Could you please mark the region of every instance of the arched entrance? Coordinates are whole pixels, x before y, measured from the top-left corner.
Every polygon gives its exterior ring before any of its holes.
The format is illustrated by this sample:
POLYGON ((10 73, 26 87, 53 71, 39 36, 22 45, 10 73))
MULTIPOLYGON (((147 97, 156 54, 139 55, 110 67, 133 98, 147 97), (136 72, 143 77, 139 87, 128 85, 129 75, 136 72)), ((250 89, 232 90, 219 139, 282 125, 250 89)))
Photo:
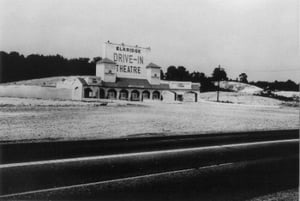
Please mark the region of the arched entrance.
POLYGON ((152 94, 152 99, 155 100, 160 100, 160 92, 158 91, 154 91, 152 94))
POLYGON ((128 94, 129 94, 127 90, 123 89, 120 91, 120 95, 119 99, 122 100, 128 100, 128 94))
POLYGON ((84 91, 84 98, 91 98, 93 95, 93 91, 89 88, 85 88, 84 91))
POLYGON ((150 99, 150 92, 148 91, 143 91, 142 94, 142 100, 146 100, 150 99))
POLYGON ((172 102, 176 100, 177 95, 176 93, 172 91, 166 91, 168 90, 162 92, 163 101, 168 102, 172 102))
POLYGON ((176 94, 176 100, 179 101, 183 101, 184 97, 183 99, 183 94, 176 94))
POLYGON ((186 92, 183 96, 183 101, 188 102, 197 102, 198 100, 196 99, 198 99, 197 95, 198 94, 192 91, 188 91, 190 92, 186 92))
POLYGON ((116 90, 112 89, 109 89, 108 92, 107 97, 108 95, 108 99, 116 99, 116 93, 117 95, 116 90))
POLYGON ((139 101, 140 95, 139 91, 135 90, 134 89, 131 93, 131 100, 134 101, 139 101))

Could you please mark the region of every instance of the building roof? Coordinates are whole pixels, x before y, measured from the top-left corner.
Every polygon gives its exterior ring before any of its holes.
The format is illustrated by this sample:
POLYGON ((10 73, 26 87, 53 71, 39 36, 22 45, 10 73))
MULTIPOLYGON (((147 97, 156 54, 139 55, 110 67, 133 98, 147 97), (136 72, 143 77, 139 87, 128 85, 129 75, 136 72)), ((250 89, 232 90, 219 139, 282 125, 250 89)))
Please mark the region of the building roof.
POLYGON ((159 68, 160 70, 161 67, 153 63, 149 63, 146 67, 147 68, 159 68))
POLYGON ((117 64, 115 62, 107 58, 105 58, 97 62, 97 64, 103 64, 101 63, 112 64, 117 64))
POLYGON ((152 85, 152 88, 155 89, 170 89, 169 84, 165 84, 161 83, 160 85, 152 85))
POLYGON ((112 87, 129 88, 138 88, 155 89, 169 89, 169 85, 167 84, 151 85, 148 81, 147 79, 143 79, 125 78, 117 78, 116 83, 104 82, 103 85, 105 87, 112 87))
MULTIPOLYGON (((156 85, 151 85, 147 79, 126 78, 116 78, 116 82, 112 83, 112 82, 103 82, 98 86, 113 88, 124 88, 131 89, 129 88, 135 89, 133 88, 156 90, 174 90, 170 88, 170 83, 169 85, 168 81, 162 81, 160 84, 156 85)), ((198 83, 192 83, 191 85, 191 89, 179 89, 182 90, 186 91, 188 90, 199 91, 200 87, 200 84, 198 83)), ((78 77, 78 79, 82 84, 84 86, 89 86, 89 85, 84 78, 78 77)))
POLYGON ((88 85, 86 81, 82 78, 78 77, 79 82, 80 81, 83 86, 87 86, 88 85))

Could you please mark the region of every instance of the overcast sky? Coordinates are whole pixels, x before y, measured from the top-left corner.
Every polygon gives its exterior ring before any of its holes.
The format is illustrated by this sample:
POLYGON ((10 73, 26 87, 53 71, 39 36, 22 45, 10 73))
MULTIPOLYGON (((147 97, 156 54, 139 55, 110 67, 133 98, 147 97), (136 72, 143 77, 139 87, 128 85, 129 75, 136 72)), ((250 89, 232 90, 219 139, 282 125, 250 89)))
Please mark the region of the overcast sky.
POLYGON ((102 44, 108 40, 112 42, 151 47, 152 61, 166 69, 169 65, 184 66, 190 71, 199 71, 210 75, 213 69, 219 64, 226 70, 230 78, 235 78, 242 72, 248 73, 248 80, 280 80, 285 81, 289 79, 300 81, 299 27, 300 21, 299 13, 300 7, 299 0, 161 0, 40 0, 0 0, 0 50, 7 51, 17 51, 25 55, 33 53, 44 54, 60 54, 68 58, 77 57, 87 57, 91 58, 102 55, 102 44))

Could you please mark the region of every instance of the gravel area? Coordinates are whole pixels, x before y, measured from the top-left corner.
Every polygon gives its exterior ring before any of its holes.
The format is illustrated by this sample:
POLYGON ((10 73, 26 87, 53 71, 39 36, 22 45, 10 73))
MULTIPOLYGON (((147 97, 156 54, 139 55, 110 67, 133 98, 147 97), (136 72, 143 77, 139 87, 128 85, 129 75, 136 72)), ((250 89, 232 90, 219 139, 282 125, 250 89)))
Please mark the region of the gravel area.
POLYGON ((295 188, 296 189, 290 189, 285 191, 281 191, 276 193, 270 194, 263 196, 257 197, 246 201, 298 201, 299 199, 299 189, 295 188))
POLYGON ((138 105, 110 104, 106 106, 101 106, 91 103, 84 103, 68 104, 63 104, 64 102, 57 104, 41 104, 44 100, 33 102, 27 99, 20 99, 18 100, 6 98, 6 102, 0 99, 0 141, 31 140, 84 139, 115 138, 129 136, 150 135, 164 135, 185 134, 215 132, 280 129, 299 128, 299 112, 298 108, 262 106, 207 102, 177 104, 151 103, 138 105), (23 104, 29 101, 30 104, 23 104), (4 104, 9 102, 12 104, 4 104))

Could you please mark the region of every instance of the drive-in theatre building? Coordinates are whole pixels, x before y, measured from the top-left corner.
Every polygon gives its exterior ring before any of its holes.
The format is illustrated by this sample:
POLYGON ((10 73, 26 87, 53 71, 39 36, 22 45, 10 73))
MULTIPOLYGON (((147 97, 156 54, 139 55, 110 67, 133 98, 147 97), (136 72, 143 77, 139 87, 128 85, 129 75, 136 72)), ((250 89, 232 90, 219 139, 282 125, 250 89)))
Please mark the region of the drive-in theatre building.
POLYGON ((96 64, 96 76, 78 78, 73 87, 78 90, 73 90, 73 99, 92 98, 114 99, 121 100, 139 101, 154 100, 159 100, 168 102, 177 101, 182 101, 197 102, 199 97, 200 88, 200 84, 198 83, 175 81, 166 81, 160 79, 160 73, 161 67, 149 61, 150 48, 146 48, 121 44, 116 44, 109 42, 105 42, 103 49, 103 59, 96 64))

